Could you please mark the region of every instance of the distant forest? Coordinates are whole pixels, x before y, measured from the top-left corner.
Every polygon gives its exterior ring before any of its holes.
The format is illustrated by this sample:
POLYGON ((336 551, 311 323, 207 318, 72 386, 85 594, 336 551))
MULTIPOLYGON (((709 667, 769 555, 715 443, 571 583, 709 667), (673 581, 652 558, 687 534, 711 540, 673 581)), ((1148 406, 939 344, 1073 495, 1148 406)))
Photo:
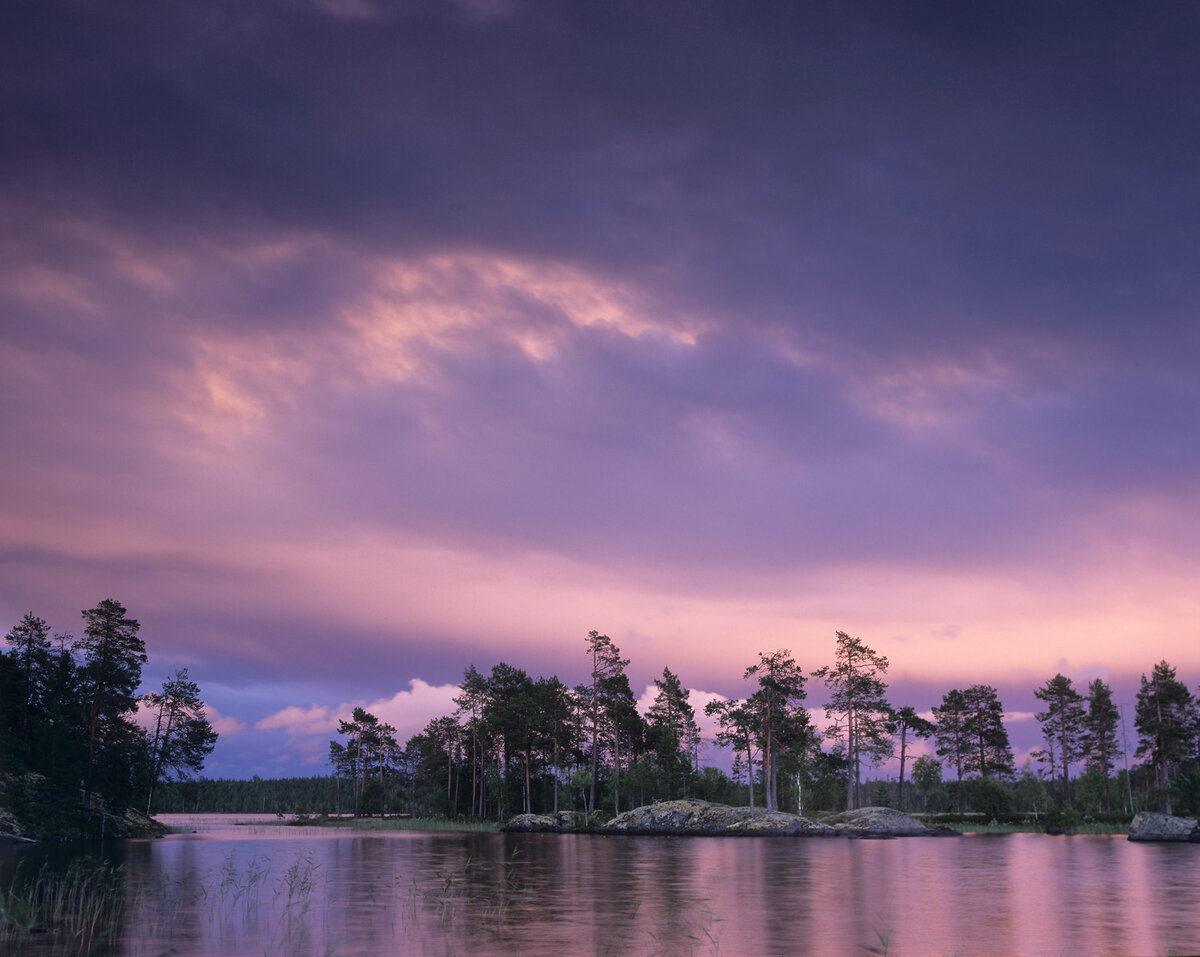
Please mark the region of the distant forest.
POLYGON ((1165 661, 1142 677, 1134 717, 1136 746, 1126 754, 1121 717, 1106 683, 1097 678, 1081 690, 1059 673, 1034 690, 1045 709, 1037 714, 1044 740, 1032 763, 1016 769, 997 691, 987 684, 951 689, 931 709, 890 700, 886 680, 889 661, 856 638, 837 632, 833 662, 804 675, 788 650, 760 654, 746 667, 747 697, 706 706, 719 729, 714 745, 732 750, 732 774, 700 763, 701 739, 689 693, 669 667, 654 681, 658 692, 646 715, 639 713, 620 651, 609 637, 592 631, 582 649, 590 666, 589 680, 573 688, 500 662, 486 674, 467 667, 453 714, 435 719, 401 746, 393 728, 361 708, 342 720, 329 748, 330 776, 244 781, 181 781, 160 787, 154 810, 469 817, 504 820, 518 812, 584 811, 605 817, 656 800, 687 797, 806 813, 877 804, 917 812, 980 813, 1003 820, 1014 815, 1102 815, 1147 809, 1200 814, 1200 705, 1165 661), (821 681, 827 691, 826 730, 818 734, 804 706, 809 679, 821 681), (879 765, 895 756, 900 774, 886 781, 878 776, 879 765), (933 754, 910 759, 915 740, 928 739, 933 754))

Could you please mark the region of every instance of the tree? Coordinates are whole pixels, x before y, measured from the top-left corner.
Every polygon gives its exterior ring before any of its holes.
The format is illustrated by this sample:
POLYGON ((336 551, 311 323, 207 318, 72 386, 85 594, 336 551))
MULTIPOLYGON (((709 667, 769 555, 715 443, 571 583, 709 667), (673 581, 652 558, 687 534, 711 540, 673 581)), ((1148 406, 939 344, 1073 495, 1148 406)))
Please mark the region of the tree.
POLYGON ((907 743, 909 734, 916 738, 927 738, 934 734, 936 728, 933 723, 921 717, 912 706, 904 706, 892 712, 891 725, 892 734, 900 736, 900 755, 897 806, 900 810, 904 810, 904 787, 907 743))
POLYGON ((1052 772, 1055 764, 1054 754, 1057 750, 1057 764, 1062 776, 1062 791, 1064 806, 1070 806, 1071 802, 1069 766, 1082 756, 1081 742, 1084 728, 1084 713, 1083 698, 1073 686, 1071 679, 1059 673, 1033 692, 1037 698, 1047 703, 1047 710, 1036 714, 1045 739, 1052 772))
POLYGON ((722 747, 731 746, 734 752, 733 771, 736 782, 740 763, 739 752, 745 755, 745 769, 747 777, 750 809, 754 810, 754 750, 755 738, 754 731, 755 719, 746 701, 728 700, 713 700, 705 706, 705 713, 718 720, 717 744, 722 747))
POLYGON ((5 638, 12 650, 10 654, 20 677, 20 730, 28 731, 31 716, 41 703, 45 688, 45 674, 49 666, 51 647, 49 636, 51 631, 45 620, 28 612, 11 630, 5 638))
POLYGON ((1193 697, 1184 684, 1176 679, 1176 671, 1164 660, 1155 665, 1149 678, 1143 674, 1136 704, 1135 724, 1140 740, 1135 756, 1147 759, 1146 763, 1152 767, 1160 811, 1173 814, 1170 789, 1179 765, 1191 755, 1196 739, 1196 727, 1193 697))
POLYGON ((531 810, 532 756, 536 745, 537 699, 534 682, 524 670, 502 662, 493 667, 487 683, 487 699, 483 712, 484 721, 500 745, 505 790, 501 795, 501 816, 518 790, 526 814, 531 810), (513 756, 519 756, 523 763, 523 784, 515 784, 510 777, 513 756))
MULTIPOLYGON (((624 672, 629 660, 620 657, 619 650, 609 637, 592 630, 587 636, 587 653, 592 661, 590 697, 591 765, 591 777, 588 810, 590 816, 595 810, 596 785, 599 771, 600 737, 605 715, 604 681, 624 672)), ((619 776, 619 765, 616 772, 619 776)))
POLYGON ((1111 800, 1109 790, 1109 781, 1117 758, 1122 755, 1122 749, 1118 741, 1119 710, 1113 701, 1111 688, 1098 677, 1088 685, 1087 711, 1084 717, 1081 749, 1087 770, 1098 775, 1101 786, 1101 797, 1105 813, 1111 813, 1111 800))
POLYGON ((891 710, 885 698, 886 686, 881 676, 887 674, 888 659, 867 646, 859 639, 839 630, 836 634, 835 665, 819 668, 814 675, 823 679, 832 695, 824 713, 834 720, 826 732, 826 736, 843 743, 850 770, 847 788, 846 806, 849 811, 860 804, 860 769, 863 756, 874 766, 891 752, 889 721, 891 710))
POLYGON ((758 689, 745 700, 762 758, 766 810, 778 810, 777 778, 782 758, 790 752, 797 755, 802 754, 810 734, 807 714, 800 705, 805 697, 805 678, 788 651, 781 650, 769 655, 759 652, 759 663, 747 668, 743 677, 757 679, 758 689))
POLYGON ((686 743, 697 734, 695 713, 689 702, 690 692, 682 687, 680 680, 669 668, 664 668, 662 678, 654 680, 657 691, 656 697, 647 714, 647 721, 659 770, 665 785, 667 800, 675 798, 677 780, 682 778, 685 782, 693 770, 686 743))
POLYGON ((550 766, 553 770, 553 810, 556 814, 559 809, 559 788, 563 756, 568 755, 577 743, 576 701, 570 690, 555 675, 547 679, 538 677, 535 688, 543 718, 546 741, 549 747, 550 766))
POLYGON ((995 688, 987 685, 973 685, 963 693, 966 710, 966 733, 972 744, 963 761, 964 769, 977 771, 984 779, 995 775, 1011 775, 1013 771, 1013 758, 1007 732, 1003 724, 1003 708, 995 688))
POLYGON ((455 716, 458 721, 465 724, 465 729, 470 742, 471 765, 472 769, 471 782, 471 813, 484 817, 486 750, 486 739, 484 735, 483 710, 487 697, 487 680, 472 664, 465 670, 463 680, 460 684, 461 694, 453 699, 457 707, 455 716))
POLYGON ((76 649, 84 659, 79 674, 85 699, 88 703, 85 805, 90 798, 95 778, 102 778, 107 799, 117 806, 125 806, 132 784, 129 773, 132 751, 142 734, 139 728, 130 720, 137 704, 136 692, 141 678, 141 668, 147 659, 144 642, 139 636, 140 622, 126 617, 126 607, 111 599, 105 599, 94 608, 82 611, 85 622, 84 636, 76 642, 76 649))
POLYGON ((205 706, 196 683, 190 680, 186 668, 177 671, 173 677, 165 681, 160 692, 151 692, 141 699, 155 714, 155 725, 150 744, 150 770, 146 812, 150 815, 155 786, 159 780, 199 773, 207 756, 212 752, 218 737, 205 715, 205 706))
POLYGON ((939 787, 942 781, 941 766, 936 759, 928 755, 923 755, 918 757, 914 763, 912 773, 912 781, 921 792, 926 805, 930 794, 934 789, 939 787))
POLYGON ((936 743, 936 754, 956 770, 958 803, 960 813, 964 810, 962 784, 967 755, 971 745, 968 723, 968 707, 964 692, 958 689, 953 689, 944 694, 942 704, 932 709, 936 725, 934 735, 936 743))

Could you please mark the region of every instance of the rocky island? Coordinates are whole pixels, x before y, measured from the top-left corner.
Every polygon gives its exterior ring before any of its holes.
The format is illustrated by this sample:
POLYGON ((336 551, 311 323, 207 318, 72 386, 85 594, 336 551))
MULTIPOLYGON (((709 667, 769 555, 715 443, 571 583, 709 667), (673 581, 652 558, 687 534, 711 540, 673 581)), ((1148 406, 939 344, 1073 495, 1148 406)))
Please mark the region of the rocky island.
POLYGON ((772 836, 876 838, 957 835, 946 828, 931 829, 908 814, 889 808, 867 807, 839 814, 822 823, 789 813, 730 806, 691 799, 660 802, 627 811, 604 823, 588 827, 585 816, 577 812, 560 812, 556 815, 521 814, 511 819, 501 830, 511 832, 593 833, 611 835, 750 836, 772 836))

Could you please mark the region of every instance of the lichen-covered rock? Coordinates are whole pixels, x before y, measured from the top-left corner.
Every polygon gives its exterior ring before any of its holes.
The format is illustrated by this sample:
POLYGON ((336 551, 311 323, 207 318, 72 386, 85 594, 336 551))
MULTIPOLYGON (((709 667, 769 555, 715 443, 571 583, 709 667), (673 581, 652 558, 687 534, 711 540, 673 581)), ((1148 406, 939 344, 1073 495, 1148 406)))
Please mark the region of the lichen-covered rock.
POLYGON ((1200 842, 1200 829, 1196 818, 1176 816, 1152 812, 1141 812, 1136 815, 1131 823, 1128 835, 1129 841, 1160 842, 1200 842))
POLYGON ((553 832, 559 830, 556 820, 553 816, 537 814, 519 814, 508 821, 500 830, 506 832, 553 832))
POLYGON ((930 836, 935 833, 914 817, 896 809, 880 807, 865 807, 840 813, 828 819, 828 823, 840 831, 860 837, 930 836))
POLYGON ((770 834, 804 836, 837 836, 835 830, 794 815, 710 803, 697 800, 687 799, 663 802, 634 809, 617 816, 601 828, 603 832, 613 834, 650 834, 707 836, 760 835, 770 834))
POLYGON ((555 813, 554 818, 557 829, 561 831, 579 831, 587 829, 587 816, 584 812, 561 810, 555 813))
POLYGON ((841 836, 837 830, 825 824, 814 822, 800 816, 778 811, 758 810, 730 824, 725 833, 732 835, 741 834, 772 834, 798 836, 831 837, 841 836))

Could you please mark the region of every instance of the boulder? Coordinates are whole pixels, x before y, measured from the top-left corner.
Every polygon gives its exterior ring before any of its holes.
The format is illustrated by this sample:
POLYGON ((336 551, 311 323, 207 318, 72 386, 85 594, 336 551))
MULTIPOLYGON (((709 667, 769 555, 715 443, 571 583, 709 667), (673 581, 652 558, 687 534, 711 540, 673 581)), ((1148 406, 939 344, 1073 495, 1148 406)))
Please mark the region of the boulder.
POLYGON ((553 816, 536 814, 519 814, 512 818, 500 830, 504 832, 554 832, 559 830, 556 820, 553 816))
POLYGON ((881 807, 865 807, 840 813, 828 819, 828 823, 841 832, 860 837, 932 836, 936 833, 914 817, 896 809, 881 807))
POLYGON ((1200 842, 1200 829, 1196 818, 1182 817, 1152 812, 1141 812, 1136 815, 1131 823, 1128 835, 1129 841, 1156 842, 1200 842))
POLYGON ((697 800, 687 799, 657 803, 622 813, 599 829, 608 834, 634 834, 716 836, 755 835, 836 836, 835 830, 794 815, 711 803, 697 800))
POLYGON ((555 813, 554 818, 557 829, 561 831, 581 831, 587 829, 587 816, 584 812, 561 810, 555 813))

